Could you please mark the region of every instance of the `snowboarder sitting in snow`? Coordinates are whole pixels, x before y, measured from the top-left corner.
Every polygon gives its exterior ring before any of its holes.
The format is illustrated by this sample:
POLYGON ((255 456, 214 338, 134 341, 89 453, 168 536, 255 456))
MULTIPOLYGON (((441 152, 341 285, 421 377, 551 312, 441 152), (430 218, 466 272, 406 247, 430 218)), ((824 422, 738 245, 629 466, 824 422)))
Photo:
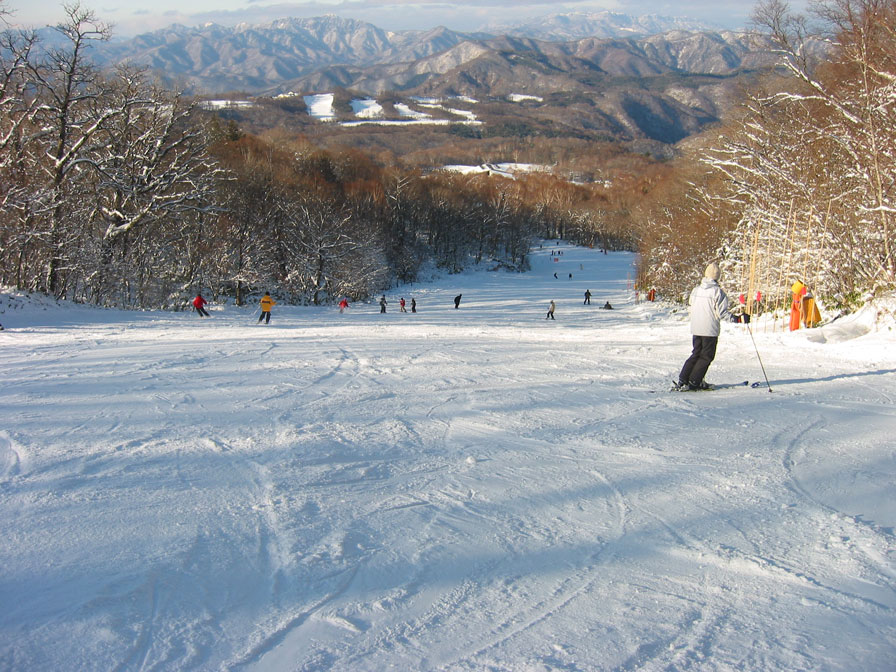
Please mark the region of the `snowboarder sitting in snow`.
POLYGON ((612 310, 613 308, 609 301, 607 301, 603 307, 603 309, 612 310))
POLYGON ((276 305, 275 301, 270 297, 269 293, 266 292, 260 301, 261 313, 257 323, 259 323, 265 320, 265 324, 269 324, 271 316, 271 310, 273 305, 276 305))
POLYGON ((711 389, 704 379, 706 373, 715 356, 722 320, 728 320, 731 316, 728 305, 728 297, 718 284, 720 269, 714 261, 708 265, 701 283, 692 290, 689 299, 692 340, 692 354, 683 365, 676 385, 676 389, 698 390, 711 389))

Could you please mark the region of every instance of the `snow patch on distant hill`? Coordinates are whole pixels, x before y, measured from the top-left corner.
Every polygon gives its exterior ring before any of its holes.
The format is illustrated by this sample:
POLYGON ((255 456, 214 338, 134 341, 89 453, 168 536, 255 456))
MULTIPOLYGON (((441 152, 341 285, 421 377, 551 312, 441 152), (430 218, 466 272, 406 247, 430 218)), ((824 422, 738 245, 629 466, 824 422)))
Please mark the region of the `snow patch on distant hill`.
POLYGON ((444 166, 440 169, 446 172, 452 172, 466 175, 477 174, 483 174, 494 175, 514 179, 519 174, 526 174, 536 172, 550 172, 551 168, 548 166, 537 164, 513 163, 488 163, 477 166, 461 165, 454 164, 444 166))
POLYGON ((509 101, 514 102, 524 102, 529 101, 540 102, 544 102, 543 98, 539 96, 532 95, 511 93, 507 97, 509 101))
POLYGON ((406 118, 418 120, 431 118, 431 115, 412 108, 408 105, 404 103, 396 103, 394 106, 399 115, 406 118))
POLYGON ((333 105, 334 99, 334 94, 319 94, 302 96, 308 109, 309 115, 322 121, 333 121, 336 117, 333 105))
POLYGON ((215 110, 255 107, 255 102, 248 100, 207 100, 199 104, 203 109, 210 110, 215 110))
MULTIPOLYGON (((349 102, 356 120, 338 122, 341 127, 354 127, 364 125, 398 126, 411 125, 446 125, 459 124, 478 125, 482 123, 473 111, 446 106, 441 98, 411 97, 411 101, 416 108, 407 103, 395 103, 393 107, 399 118, 386 119, 386 111, 380 103, 373 98, 355 99, 349 102), (444 112, 459 118, 436 118, 430 113, 417 108, 424 108, 444 112)), ((334 94, 319 94, 315 96, 305 96, 310 115, 324 121, 333 121, 337 118, 333 106, 334 94)), ((476 104, 475 99, 457 96, 450 99, 471 104, 476 104)))
POLYGON ((355 99, 350 102, 354 115, 359 118, 368 119, 379 118, 384 115, 384 109, 375 99, 355 99))

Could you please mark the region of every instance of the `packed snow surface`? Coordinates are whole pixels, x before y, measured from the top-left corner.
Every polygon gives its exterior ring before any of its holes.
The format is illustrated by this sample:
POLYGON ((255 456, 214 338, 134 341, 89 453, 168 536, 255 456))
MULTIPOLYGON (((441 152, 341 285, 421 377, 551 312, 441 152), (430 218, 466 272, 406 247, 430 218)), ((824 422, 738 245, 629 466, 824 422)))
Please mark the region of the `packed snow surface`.
POLYGON ((0 392, 0 668, 10 670, 342 670, 572 671, 577 670, 892 670, 896 654, 896 441, 896 336, 866 317, 860 329, 844 317, 821 330, 784 333, 758 321, 751 336, 741 325, 725 324, 710 382, 764 381, 757 350, 773 389, 744 387, 699 393, 670 393, 668 385, 691 349, 687 318, 669 306, 636 302, 630 287, 633 256, 547 244, 533 251, 530 273, 472 272, 390 291, 385 316, 374 302, 338 309, 275 305, 270 325, 257 325, 253 307, 212 306, 210 319, 190 313, 130 312, 58 305, 19 294, 1 293, 0 392), (417 314, 398 312, 400 297, 417 300, 417 314), (557 300, 556 321, 545 319, 550 300, 557 300))

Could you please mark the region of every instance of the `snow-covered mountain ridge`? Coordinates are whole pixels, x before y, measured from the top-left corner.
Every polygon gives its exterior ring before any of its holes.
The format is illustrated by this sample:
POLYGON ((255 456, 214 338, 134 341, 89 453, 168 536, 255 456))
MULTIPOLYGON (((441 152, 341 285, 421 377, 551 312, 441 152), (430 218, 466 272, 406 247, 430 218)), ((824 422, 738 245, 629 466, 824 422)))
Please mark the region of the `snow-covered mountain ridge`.
POLYGON ((676 30, 682 30, 691 32, 718 31, 720 27, 685 17, 667 16, 653 14, 636 16, 610 11, 600 12, 571 12, 550 14, 530 21, 520 21, 490 25, 486 28, 486 32, 499 35, 510 35, 550 41, 570 41, 590 37, 609 38, 650 36, 676 30))
MULTIPOLYGON (((648 21, 627 20, 629 25, 641 27, 625 31, 624 40, 605 18, 577 21, 578 33, 563 36, 550 32, 549 26, 557 22, 569 24, 554 17, 542 23, 539 31, 520 26, 506 34, 462 33, 441 27, 426 31, 387 31, 366 22, 332 16, 307 19, 287 18, 261 25, 243 24, 230 28, 215 24, 193 27, 176 25, 127 40, 116 40, 96 47, 96 56, 101 63, 131 62, 146 65, 173 81, 185 81, 197 92, 245 91, 251 93, 278 92, 295 85, 295 81, 326 68, 392 69, 391 81, 383 87, 407 88, 401 73, 445 73, 445 52, 454 51, 452 68, 477 58, 485 50, 523 49, 530 52, 577 51, 576 43, 585 40, 589 46, 596 40, 607 41, 607 48, 639 50, 638 42, 670 32, 712 33, 729 42, 730 31, 714 32, 693 22, 653 17, 648 21), (440 58, 444 67, 434 69, 420 63, 440 58)), ((741 38, 736 38, 728 48, 731 53, 743 55, 741 38)), ((691 59, 696 72, 715 72, 716 65, 703 66, 691 59)), ((729 71, 739 66, 729 61, 725 67, 729 71)))

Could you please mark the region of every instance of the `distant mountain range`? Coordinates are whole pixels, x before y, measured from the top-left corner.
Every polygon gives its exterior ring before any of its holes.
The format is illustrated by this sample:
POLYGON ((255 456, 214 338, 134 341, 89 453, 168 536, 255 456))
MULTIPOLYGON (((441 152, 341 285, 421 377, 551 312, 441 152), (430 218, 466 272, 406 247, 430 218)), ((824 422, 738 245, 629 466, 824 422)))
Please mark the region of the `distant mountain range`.
POLYGON ((503 27, 501 33, 462 33, 441 27, 426 31, 389 32, 365 22, 330 15, 307 19, 282 19, 269 24, 228 27, 213 24, 192 28, 176 25, 129 39, 106 42, 96 48, 96 59, 105 64, 127 61, 154 69, 166 79, 197 93, 209 94, 240 90, 251 94, 280 92, 315 81, 336 83, 374 94, 387 90, 413 87, 491 52, 517 51, 538 57, 576 59, 562 67, 604 67, 610 59, 625 75, 672 70, 718 74, 753 65, 757 55, 742 36, 718 31, 715 37, 698 37, 709 28, 689 20, 652 16, 636 18, 604 11, 596 14, 555 14, 527 24, 503 27), (665 41, 655 36, 677 31, 665 41), (682 30, 693 34, 687 39, 682 30))
POLYGON ((604 38, 639 37, 660 34, 676 30, 693 32, 714 31, 721 28, 706 23, 686 18, 651 15, 635 17, 619 13, 606 11, 595 13, 575 13, 553 14, 525 22, 497 24, 488 27, 487 32, 493 35, 505 35, 519 37, 526 37, 548 41, 569 41, 592 37, 604 38))
POLYGON ((597 14, 559 14, 522 25, 505 26, 494 33, 461 33, 441 27, 426 31, 389 32, 366 22, 332 16, 303 19, 284 19, 263 25, 185 27, 177 25, 130 39, 104 43, 95 50, 101 64, 130 62, 154 69, 172 86, 205 96, 237 92, 253 96, 289 93, 309 94, 343 90, 376 97, 386 92, 408 96, 469 96, 478 99, 502 99, 517 94, 539 96, 548 107, 573 108, 582 130, 674 142, 717 120, 739 76, 771 65, 775 59, 767 47, 744 33, 716 30, 681 18, 633 17, 605 12, 597 14))

